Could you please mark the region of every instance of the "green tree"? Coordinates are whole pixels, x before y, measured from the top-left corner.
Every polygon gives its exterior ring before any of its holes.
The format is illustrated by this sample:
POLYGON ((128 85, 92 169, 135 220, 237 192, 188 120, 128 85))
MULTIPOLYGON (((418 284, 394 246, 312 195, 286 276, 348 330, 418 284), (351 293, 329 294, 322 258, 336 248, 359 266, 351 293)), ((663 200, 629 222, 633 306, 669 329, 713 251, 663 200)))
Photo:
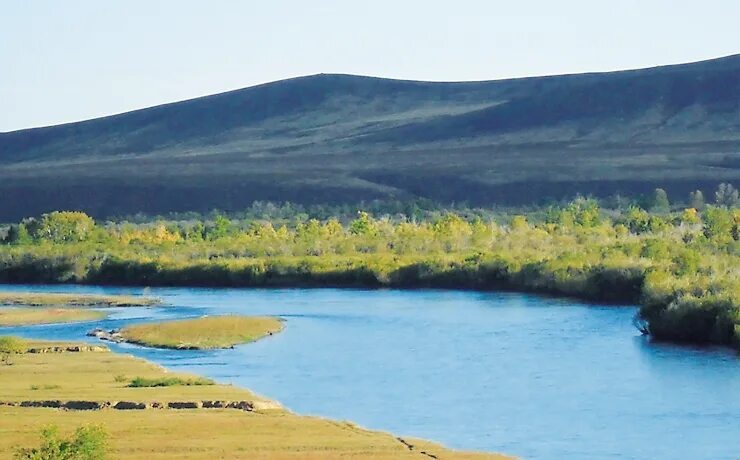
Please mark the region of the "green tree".
POLYGON ((44 214, 38 224, 34 226, 33 236, 37 238, 60 243, 65 243, 88 240, 95 227, 95 223, 93 219, 83 212, 71 211, 55 211, 51 213, 44 214))
POLYGON ((336 238, 344 234, 344 229, 341 223, 335 218, 330 218, 324 225, 322 230, 322 234, 326 237, 332 238, 336 238))
POLYGON ((529 227, 526 216, 522 215, 516 215, 512 217, 510 224, 511 230, 516 231, 520 231, 528 229, 529 227))
POLYGON ((734 188, 731 184, 727 183, 721 183, 718 188, 715 194, 715 203, 719 206, 724 206, 729 208, 734 207, 740 206, 740 196, 738 190, 734 188))
POLYGON ((375 233, 375 224, 373 220, 368 213, 363 211, 358 211, 358 217, 350 223, 349 231, 353 234, 358 235, 367 235, 375 233))
POLYGON ((648 232, 650 229, 650 216, 648 212, 636 206, 631 206, 622 220, 624 220, 624 225, 634 234, 642 234, 648 232))
POLYGON ((695 209, 699 211, 703 210, 705 206, 705 199, 703 194, 701 190, 697 190, 689 193, 689 207, 695 209))
POLYGON ((104 460, 108 449, 107 434, 101 426, 97 425, 80 426, 69 439, 62 438, 56 426, 45 427, 41 432, 41 443, 39 447, 31 448, 21 448, 17 449, 14 456, 15 460, 104 460))
POLYGON ((691 225, 700 223, 701 221, 696 208, 687 208, 681 213, 680 221, 685 224, 691 225))
POLYGON ((184 237, 189 241, 198 242, 203 241, 205 233, 205 226, 200 222, 198 222, 193 225, 187 228, 186 228, 184 237))
POLYGON ((26 228, 25 224, 22 223, 18 224, 14 224, 9 227, 7 235, 5 239, 5 243, 18 245, 29 244, 32 240, 31 236, 26 228))
POLYGON ((574 218, 575 223, 580 226, 588 228, 595 227, 601 223, 600 209, 596 200, 579 197, 570 203, 567 209, 574 218))
POLYGON ((703 231, 706 238, 714 240, 721 243, 728 241, 732 236, 731 232, 732 232, 734 221, 728 210, 719 207, 711 206, 704 211, 702 218, 704 224, 703 227, 703 231))
POLYGON ((653 195, 651 202, 651 210, 657 212, 666 212, 670 210, 670 204, 667 193, 664 189, 660 188, 656 188, 653 195))
POLYGON ((650 258, 656 260, 665 259, 670 253, 670 248, 668 243, 664 240, 655 238, 647 239, 643 242, 643 247, 640 254, 642 258, 643 257, 650 258))
POLYGON ((204 232, 205 238, 212 241, 220 239, 228 236, 231 226, 231 221, 223 215, 217 214, 212 224, 206 227, 204 232))
POLYGON ((695 274, 698 270, 701 260, 701 254, 695 250, 687 248, 685 248, 676 255, 673 259, 673 261, 676 267, 676 275, 683 276, 695 274))
POLYGON ((651 215, 648 221, 648 227, 651 232, 656 233, 661 231, 665 229, 669 226, 669 222, 665 219, 660 216, 655 215, 651 215))
POLYGON ((432 226, 432 230, 437 240, 441 242, 446 251, 449 252, 463 248, 468 244, 472 231, 470 224, 455 213, 447 213, 435 221, 432 226))
POLYGON ((544 221, 548 224, 557 224, 561 225, 565 227, 572 227, 575 221, 574 218, 567 210, 557 206, 549 206, 545 211, 544 221))

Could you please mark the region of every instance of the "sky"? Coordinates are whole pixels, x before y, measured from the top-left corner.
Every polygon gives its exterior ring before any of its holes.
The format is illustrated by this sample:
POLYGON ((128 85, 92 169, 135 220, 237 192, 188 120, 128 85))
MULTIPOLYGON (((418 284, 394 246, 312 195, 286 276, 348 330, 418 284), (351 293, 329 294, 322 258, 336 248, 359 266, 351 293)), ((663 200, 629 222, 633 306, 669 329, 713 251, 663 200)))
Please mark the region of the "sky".
POLYGON ((518 0, 369 0, 253 0, 249 1, 129 0, 57 0, 8 1, 0 9, 0 132, 77 121, 230 90, 296 76, 320 73, 345 73, 433 81, 487 80, 528 76, 626 69, 687 62, 740 53, 740 0, 518 0))

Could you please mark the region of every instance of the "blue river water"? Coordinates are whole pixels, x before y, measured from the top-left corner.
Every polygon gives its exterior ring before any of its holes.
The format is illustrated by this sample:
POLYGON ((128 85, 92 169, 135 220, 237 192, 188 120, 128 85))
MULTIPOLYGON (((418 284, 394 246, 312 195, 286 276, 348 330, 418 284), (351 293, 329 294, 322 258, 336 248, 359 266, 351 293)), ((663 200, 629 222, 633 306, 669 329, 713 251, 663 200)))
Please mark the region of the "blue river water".
POLYGON ((279 316, 287 322, 283 333, 230 350, 206 351, 155 350, 129 345, 112 345, 113 350, 137 355, 178 371, 188 371, 247 388, 278 401, 295 412, 349 420, 365 427, 434 440, 454 448, 503 452, 527 459, 645 459, 740 460, 740 359, 735 352, 719 348, 698 348, 654 343, 637 332, 630 322, 637 309, 630 306, 605 306, 523 294, 432 290, 238 289, 166 288, 149 289, 78 286, 2 286, 1 290, 145 294, 162 297, 169 307, 111 309, 109 319, 87 323, 0 328, 0 333, 59 340, 97 341, 84 335, 94 327, 115 328, 129 323, 232 313, 279 316))

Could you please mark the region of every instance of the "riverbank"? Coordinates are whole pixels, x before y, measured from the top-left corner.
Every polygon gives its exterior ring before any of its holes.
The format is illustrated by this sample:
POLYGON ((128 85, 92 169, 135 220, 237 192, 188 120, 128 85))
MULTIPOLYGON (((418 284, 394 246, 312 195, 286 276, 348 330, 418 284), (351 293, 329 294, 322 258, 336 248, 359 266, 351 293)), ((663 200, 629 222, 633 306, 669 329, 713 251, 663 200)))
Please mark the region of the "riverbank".
MULTIPOLYGON (((204 459, 218 458, 241 459, 332 459, 347 458, 388 459, 418 458, 502 460, 510 457, 494 454, 456 452, 433 443, 364 429, 350 423, 296 415, 281 408, 278 404, 243 389, 227 385, 178 385, 147 387, 131 387, 134 378, 193 380, 196 376, 170 372, 149 362, 131 356, 104 352, 74 352, 75 346, 53 345, 62 352, 18 354, 11 365, 2 367, 0 382, 3 393, 0 404, 0 456, 9 456, 14 447, 35 445, 39 430, 45 425, 56 424, 65 435, 83 424, 101 424, 109 434, 113 458, 130 459, 204 459)), ((44 348, 45 342, 34 342, 33 347, 44 348)))

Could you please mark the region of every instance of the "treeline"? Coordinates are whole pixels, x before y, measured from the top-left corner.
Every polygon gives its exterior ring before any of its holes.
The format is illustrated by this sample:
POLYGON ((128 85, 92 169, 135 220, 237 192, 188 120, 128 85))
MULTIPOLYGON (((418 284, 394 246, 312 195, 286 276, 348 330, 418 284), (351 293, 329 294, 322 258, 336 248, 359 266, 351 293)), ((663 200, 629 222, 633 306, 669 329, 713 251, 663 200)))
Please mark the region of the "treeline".
MULTIPOLYGON (((255 201, 248 208, 235 212, 226 212, 215 210, 207 214, 192 212, 171 213, 161 216, 153 216, 142 214, 112 218, 112 222, 127 222, 137 224, 159 221, 179 222, 198 221, 211 221, 220 215, 228 217, 233 223, 244 222, 248 223, 257 220, 268 221, 276 225, 284 224, 289 225, 314 219, 322 221, 334 218, 344 223, 354 220, 358 209, 394 221, 412 220, 418 222, 427 222, 436 220, 446 213, 452 212, 470 219, 479 218, 485 220, 505 220, 516 214, 526 214, 533 220, 540 220, 548 205, 565 206, 571 199, 560 202, 549 202, 537 205, 510 207, 505 206, 487 207, 473 207, 464 202, 452 203, 442 203, 422 198, 401 200, 376 200, 351 204, 318 204, 306 205, 288 202, 279 203, 264 201, 255 201)), ((730 184, 722 183, 711 196, 706 197, 701 190, 696 190, 683 197, 669 200, 667 193, 661 189, 656 189, 654 193, 648 196, 626 196, 618 194, 598 200, 600 207, 606 210, 622 211, 634 206, 654 212, 692 208, 700 210, 708 204, 729 207, 740 205, 740 198, 737 190, 730 184)))
POLYGON ((14 224, 7 229, 0 252, 0 282, 70 282, 139 285, 437 287, 483 289, 504 289, 572 296, 597 301, 639 303, 641 308, 635 324, 656 338, 690 342, 740 345, 740 211, 735 188, 723 184, 713 205, 705 204, 702 196, 693 196, 695 207, 677 208, 659 188, 646 209, 631 203, 620 209, 603 209, 596 200, 579 198, 567 204, 496 218, 467 210, 449 210, 422 221, 399 214, 376 217, 367 212, 358 212, 352 220, 288 218, 275 222, 264 219, 235 219, 220 214, 206 220, 190 219, 138 223, 122 222, 97 223, 81 212, 55 212, 14 224))

